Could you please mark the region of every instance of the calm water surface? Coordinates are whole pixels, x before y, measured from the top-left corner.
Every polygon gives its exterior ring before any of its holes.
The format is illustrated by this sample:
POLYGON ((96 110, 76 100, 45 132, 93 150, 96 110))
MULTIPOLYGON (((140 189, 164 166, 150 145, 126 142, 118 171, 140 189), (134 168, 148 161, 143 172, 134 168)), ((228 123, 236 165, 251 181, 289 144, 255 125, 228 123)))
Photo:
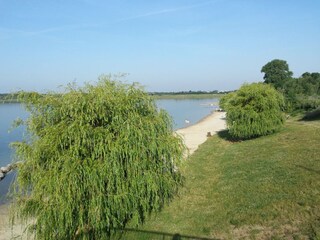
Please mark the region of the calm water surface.
POLYGON ((213 99, 189 99, 177 100, 169 99, 157 100, 157 104, 159 108, 163 108, 172 116, 174 123, 174 130, 178 129, 183 128, 196 123, 205 117, 218 108, 218 104, 219 100, 215 98, 213 99))
MULTIPOLYGON (((218 99, 204 99, 196 100, 198 99, 170 100, 166 99, 164 100, 157 100, 157 106, 168 111, 168 113, 172 116, 174 123, 174 129, 186 127, 197 122, 209 114, 217 108, 218 99), (185 123, 187 119, 189 123, 185 123)), ((11 129, 12 124, 17 118, 26 119, 28 115, 20 104, 14 103, 16 104, 0 104, 0 167, 4 166, 12 161, 13 151, 9 146, 11 142, 22 140, 24 128, 22 127, 11 129)), ((4 180, 0 181, 0 204, 5 203, 5 196, 8 191, 9 186, 14 177, 13 173, 8 174, 4 180)))
MULTIPOLYGON (((24 110, 21 105, 16 103, 10 104, 0 104, 0 167, 4 166, 12 161, 13 152, 9 145, 12 142, 21 140, 23 135, 23 127, 15 128, 13 130, 12 125, 13 121, 17 119, 17 118, 26 119, 27 114, 24 110)), ((15 174, 9 173, 0 183, 0 204, 5 201, 5 196, 8 190, 8 188, 15 174)))

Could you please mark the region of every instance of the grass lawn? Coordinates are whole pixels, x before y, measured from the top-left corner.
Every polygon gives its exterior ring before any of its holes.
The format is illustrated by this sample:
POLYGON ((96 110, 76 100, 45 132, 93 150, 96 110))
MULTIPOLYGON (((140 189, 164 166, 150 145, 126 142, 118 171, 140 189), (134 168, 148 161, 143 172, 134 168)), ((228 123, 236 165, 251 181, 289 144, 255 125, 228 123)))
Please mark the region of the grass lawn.
POLYGON ((124 235, 125 239, 135 238, 140 239, 295 239, 320 239, 320 121, 296 121, 292 120, 287 122, 283 130, 276 134, 247 141, 239 142, 231 142, 226 139, 227 133, 223 132, 210 138, 187 160, 183 170, 186 179, 185 184, 180 193, 162 212, 147 219, 145 225, 137 231, 133 229, 124 235), (186 237, 180 238, 176 233, 186 237))

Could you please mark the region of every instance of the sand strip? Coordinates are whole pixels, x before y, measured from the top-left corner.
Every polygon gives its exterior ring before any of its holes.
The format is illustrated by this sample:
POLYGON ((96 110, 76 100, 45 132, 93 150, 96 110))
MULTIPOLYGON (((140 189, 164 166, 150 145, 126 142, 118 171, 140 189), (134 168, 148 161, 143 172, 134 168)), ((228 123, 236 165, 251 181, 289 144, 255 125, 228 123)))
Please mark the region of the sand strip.
POLYGON ((26 239, 26 236, 24 237, 21 236, 23 232, 24 228, 23 225, 19 224, 17 224, 12 228, 10 227, 9 220, 9 216, 8 218, 9 212, 9 205, 5 204, 7 205, 1 205, 0 208, 0 240, 20 239, 22 240, 26 239))
POLYGON ((200 145, 206 141, 208 131, 212 135, 216 134, 219 131, 226 129, 226 120, 225 122, 226 113, 224 112, 214 112, 197 123, 196 124, 176 131, 183 139, 185 144, 189 150, 189 154, 192 154, 199 146, 200 145))

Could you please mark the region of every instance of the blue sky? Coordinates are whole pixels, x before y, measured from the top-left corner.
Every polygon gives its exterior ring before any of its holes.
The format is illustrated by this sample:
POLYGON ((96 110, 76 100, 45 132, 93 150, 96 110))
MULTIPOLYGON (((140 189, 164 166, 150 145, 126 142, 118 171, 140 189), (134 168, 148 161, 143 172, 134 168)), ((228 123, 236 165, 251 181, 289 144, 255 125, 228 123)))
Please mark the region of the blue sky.
POLYGON ((128 73, 127 82, 140 82, 149 91, 216 90, 231 90, 239 88, 244 82, 262 81, 263 75, 260 71, 262 66, 274 58, 286 60, 296 77, 307 71, 320 73, 320 0, 163 0, 159 1, 133 0, 104 1, 100 0, 0 0, 0 93, 21 90, 31 90, 42 91, 57 90, 59 86, 76 81, 80 86, 85 82, 95 82, 100 74, 128 73))

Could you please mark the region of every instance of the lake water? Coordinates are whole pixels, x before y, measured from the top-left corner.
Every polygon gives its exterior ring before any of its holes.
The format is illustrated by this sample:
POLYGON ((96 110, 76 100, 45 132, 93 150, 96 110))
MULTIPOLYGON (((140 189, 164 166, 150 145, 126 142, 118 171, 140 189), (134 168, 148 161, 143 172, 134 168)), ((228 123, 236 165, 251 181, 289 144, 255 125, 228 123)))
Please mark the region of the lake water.
MULTIPOLYGON (((13 121, 19 118, 25 119, 27 117, 27 113, 24 110, 20 104, 15 103, 11 104, 0 104, 0 167, 4 166, 12 161, 12 151, 9 146, 11 142, 18 141, 22 139, 23 133, 23 128, 21 127, 13 129, 11 128, 13 121)), ((15 174, 9 173, 0 183, 0 204, 5 201, 4 196, 6 195, 9 186, 15 174)))
POLYGON ((175 130, 181 128, 183 128, 196 123, 205 117, 218 108, 218 104, 219 100, 215 98, 213 99, 189 99, 177 100, 169 99, 157 100, 157 104, 159 108, 165 109, 172 117, 174 122, 174 126, 173 126, 175 130), (190 123, 186 123, 186 119, 188 122, 190 123))
MULTIPOLYGON (((186 127, 199 121, 203 118, 208 115, 218 107, 218 99, 189 99, 179 100, 166 99, 162 100, 157 100, 157 106, 168 111, 168 113, 172 116, 174 123, 174 130, 181 128, 186 127), (185 123, 187 119, 189 123, 185 123)), ((13 122, 16 118, 26 119, 28 115, 20 104, 14 103, 16 104, 0 104, 0 167, 4 166, 12 161, 13 153, 9 146, 11 142, 22 140, 24 128, 21 127, 10 130, 13 122)), ((9 185, 14 177, 14 173, 9 173, 0 183, 0 204, 5 203, 5 196, 8 191, 9 185)))

